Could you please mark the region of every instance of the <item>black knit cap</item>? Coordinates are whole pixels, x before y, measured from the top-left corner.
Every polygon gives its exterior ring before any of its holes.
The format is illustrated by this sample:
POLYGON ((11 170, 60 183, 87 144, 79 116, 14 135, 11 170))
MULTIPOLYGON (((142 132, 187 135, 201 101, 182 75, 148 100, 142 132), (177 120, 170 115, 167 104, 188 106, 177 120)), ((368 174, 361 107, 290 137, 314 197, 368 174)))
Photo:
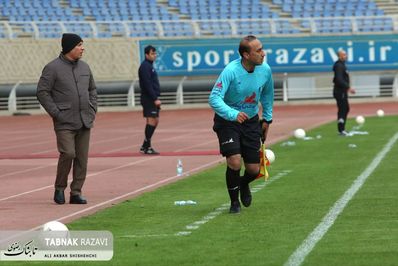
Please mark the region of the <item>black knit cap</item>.
POLYGON ((71 51, 72 49, 76 47, 76 45, 83 41, 81 37, 79 35, 71 33, 64 33, 62 37, 62 54, 64 54, 64 55, 71 51))

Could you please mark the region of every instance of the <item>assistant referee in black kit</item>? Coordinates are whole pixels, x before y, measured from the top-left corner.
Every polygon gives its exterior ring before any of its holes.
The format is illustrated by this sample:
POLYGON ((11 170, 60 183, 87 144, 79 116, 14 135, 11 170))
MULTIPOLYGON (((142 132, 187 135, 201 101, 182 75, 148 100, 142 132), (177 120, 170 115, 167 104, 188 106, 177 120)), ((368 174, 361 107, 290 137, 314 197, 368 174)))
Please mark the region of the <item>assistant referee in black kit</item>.
POLYGON ((338 109, 337 118, 338 133, 343 136, 345 136, 348 134, 345 128, 347 117, 349 110, 348 93, 355 94, 355 90, 350 87, 350 81, 349 74, 346 67, 345 63, 347 59, 347 53, 343 50, 338 50, 338 59, 335 63, 333 67, 334 75, 333 84, 334 82, 333 95, 336 100, 337 105, 338 109))
POLYGON ((141 88, 141 104, 143 108, 143 115, 146 119, 145 134, 145 138, 143 143, 140 149, 140 152, 145 154, 156 155, 160 153, 152 148, 151 143, 151 139, 159 122, 159 114, 161 103, 159 99, 160 93, 160 87, 157 73, 154 68, 153 64, 156 59, 157 55, 155 47, 149 45, 144 48, 145 55, 145 59, 141 64, 138 71, 140 88, 141 88))

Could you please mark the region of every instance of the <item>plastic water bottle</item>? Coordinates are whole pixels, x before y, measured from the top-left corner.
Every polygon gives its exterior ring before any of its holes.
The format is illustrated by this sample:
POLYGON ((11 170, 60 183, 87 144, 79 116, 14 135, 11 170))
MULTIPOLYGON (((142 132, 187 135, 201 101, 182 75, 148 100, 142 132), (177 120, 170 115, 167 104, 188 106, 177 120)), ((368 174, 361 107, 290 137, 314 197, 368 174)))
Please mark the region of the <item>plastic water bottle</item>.
POLYGON ((177 176, 182 176, 183 172, 183 165, 181 159, 178 159, 177 164, 176 173, 177 171, 177 176))
POLYGON ((176 201, 175 200, 174 205, 178 206, 191 205, 196 205, 197 203, 195 201, 191 200, 186 200, 188 201, 182 200, 178 201, 176 201))
POLYGON ((184 200, 180 201, 176 201, 175 200, 174 205, 181 206, 186 205, 186 201, 182 201, 184 200))

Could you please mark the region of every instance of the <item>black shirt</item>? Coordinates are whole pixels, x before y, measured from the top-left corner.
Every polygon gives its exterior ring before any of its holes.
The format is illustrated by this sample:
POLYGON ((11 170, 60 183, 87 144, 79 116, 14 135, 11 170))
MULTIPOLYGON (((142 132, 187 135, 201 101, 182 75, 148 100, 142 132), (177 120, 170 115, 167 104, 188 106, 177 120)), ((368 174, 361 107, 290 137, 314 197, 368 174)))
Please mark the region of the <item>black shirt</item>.
POLYGON ((160 95, 160 86, 157 73, 153 66, 153 62, 146 59, 141 63, 141 64, 138 71, 140 88, 141 88, 141 97, 145 97, 150 99, 154 101, 157 100, 160 95))
POLYGON ((337 61, 336 61, 333 67, 334 75, 333 84, 334 82, 334 92, 346 92, 350 88, 350 84, 349 75, 344 61, 339 60, 337 61))

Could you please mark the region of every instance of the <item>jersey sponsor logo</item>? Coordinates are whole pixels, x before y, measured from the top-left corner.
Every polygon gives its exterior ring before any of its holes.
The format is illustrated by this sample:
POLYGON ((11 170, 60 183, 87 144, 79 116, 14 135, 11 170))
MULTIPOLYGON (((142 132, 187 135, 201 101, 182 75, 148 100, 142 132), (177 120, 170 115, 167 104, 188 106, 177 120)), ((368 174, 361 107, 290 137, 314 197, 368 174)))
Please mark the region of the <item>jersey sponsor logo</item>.
MULTIPOLYGON (((250 96, 246 96, 245 99, 240 101, 240 102, 231 105, 234 109, 242 111, 245 110, 252 109, 250 110, 255 110, 257 106, 256 95, 257 97, 257 95, 254 91, 250 96)), ((261 88, 260 86, 259 90, 260 92, 260 88, 261 88)))
POLYGON ((244 111, 242 110, 252 109, 250 110, 255 110, 256 106, 255 104, 251 103, 246 103, 242 101, 243 102, 241 102, 237 104, 232 105, 233 108, 237 110, 244 111))
POLYGON ((254 91, 253 94, 251 96, 247 96, 244 101, 246 103, 255 103, 256 95, 256 94, 254 91))

